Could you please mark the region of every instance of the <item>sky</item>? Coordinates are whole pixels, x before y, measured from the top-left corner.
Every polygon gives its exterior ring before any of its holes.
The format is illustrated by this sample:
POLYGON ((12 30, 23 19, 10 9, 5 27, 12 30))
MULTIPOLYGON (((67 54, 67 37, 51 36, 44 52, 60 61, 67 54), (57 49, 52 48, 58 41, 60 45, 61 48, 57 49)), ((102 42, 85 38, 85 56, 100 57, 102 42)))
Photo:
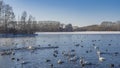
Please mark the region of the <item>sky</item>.
POLYGON ((70 23, 76 26, 85 26, 95 24, 99 24, 103 21, 116 21, 120 20, 120 0, 5 0, 3 1, 7 4, 10 4, 13 8, 14 13, 15 11, 16 18, 21 15, 23 11, 27 11, 28 14, 30 14, 36 18, 36 20, 41 21, 61 21, 59 22, 67 24, 70 23))

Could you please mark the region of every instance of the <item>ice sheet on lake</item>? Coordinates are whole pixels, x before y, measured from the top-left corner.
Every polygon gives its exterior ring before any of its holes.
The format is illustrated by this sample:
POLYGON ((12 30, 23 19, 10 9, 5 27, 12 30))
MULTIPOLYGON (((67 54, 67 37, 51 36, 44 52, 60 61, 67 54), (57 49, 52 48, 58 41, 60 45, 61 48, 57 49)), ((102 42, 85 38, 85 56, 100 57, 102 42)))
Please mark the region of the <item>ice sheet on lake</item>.
POLYGON ((83 32, 36 32, 36 34, 120 34, 120 31, 85 31, 83 32))

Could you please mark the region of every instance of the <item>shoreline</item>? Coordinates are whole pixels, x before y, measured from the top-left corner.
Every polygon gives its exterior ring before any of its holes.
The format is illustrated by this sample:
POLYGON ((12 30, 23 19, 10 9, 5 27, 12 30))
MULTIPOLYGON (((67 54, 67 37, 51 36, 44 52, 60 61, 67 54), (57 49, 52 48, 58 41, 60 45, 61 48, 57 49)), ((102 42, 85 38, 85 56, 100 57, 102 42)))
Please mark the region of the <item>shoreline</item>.
POLYGON ((0 37, 7 37, 5 38, 10 37, 31 37, 39 35, 44 35, 42 34, 49 35, 62 34, 68 34, 66 35, 77 34, 75 35, 79 34, 83 34, 87 35, 92 34, 108 34, 106 35, 114 34, 118 34, 116 35, 120 34, 120 31, 82 31, 80 32, 37 32, 33 34, 0 34, 0 37))

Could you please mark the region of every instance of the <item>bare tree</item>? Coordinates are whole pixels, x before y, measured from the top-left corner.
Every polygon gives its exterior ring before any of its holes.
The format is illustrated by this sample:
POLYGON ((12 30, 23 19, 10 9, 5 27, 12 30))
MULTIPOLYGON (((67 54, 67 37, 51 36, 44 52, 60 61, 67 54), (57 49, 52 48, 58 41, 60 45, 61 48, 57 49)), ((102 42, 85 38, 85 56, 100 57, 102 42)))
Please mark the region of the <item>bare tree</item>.
POLYGON ((27 22, 26 24, 27 16, 27 12, 25 10, 22 14, 21 18, 20 25, 21 32, 26 33, 26 26, 27 22))

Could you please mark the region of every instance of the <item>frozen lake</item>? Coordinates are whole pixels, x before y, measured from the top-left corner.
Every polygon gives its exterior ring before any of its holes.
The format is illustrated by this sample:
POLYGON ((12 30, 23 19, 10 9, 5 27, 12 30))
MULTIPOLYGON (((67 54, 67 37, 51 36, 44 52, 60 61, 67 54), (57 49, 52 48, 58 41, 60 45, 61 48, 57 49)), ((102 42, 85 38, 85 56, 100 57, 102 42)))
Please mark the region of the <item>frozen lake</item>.
POLYGON ((119 32, 117 33, 112 33, 114 34, 109 33, 95 34, 88 33, 83 34, 75 33, 61 33, 63 34, 57 33, 42 33, 37 36, 29 37, 4 38, 0 38, 0 49, 1 53, 0 58, 0 68, 120 68, 120 37, 119 32), (9 48, 10 49, 14 49, 12 50, 10 50, 12 53, 8 55, 2 55, 3 51, 4 53, 7 48, 9 53, 9 48), (42 49, 42 47, 55 47, 57 46, 59 48, 48 48, 42 49), (21 49, 17 49, 18 48, 23 48, 25 47, 29 47, 23 50, 21 49), (81 57, 84 61, 85 62, 81 64, 81 57), (101 57, 105 59, 101 61, 99 59, 101 57), (34 47, 37 48, 39 49, 34 49, 34 47), (99 54, 98 56, 98 52, 100 52, 99 54), (61 61, 61 63, 58 62, 61 61), (15 48, 16 50, 14 50, 15 48))

